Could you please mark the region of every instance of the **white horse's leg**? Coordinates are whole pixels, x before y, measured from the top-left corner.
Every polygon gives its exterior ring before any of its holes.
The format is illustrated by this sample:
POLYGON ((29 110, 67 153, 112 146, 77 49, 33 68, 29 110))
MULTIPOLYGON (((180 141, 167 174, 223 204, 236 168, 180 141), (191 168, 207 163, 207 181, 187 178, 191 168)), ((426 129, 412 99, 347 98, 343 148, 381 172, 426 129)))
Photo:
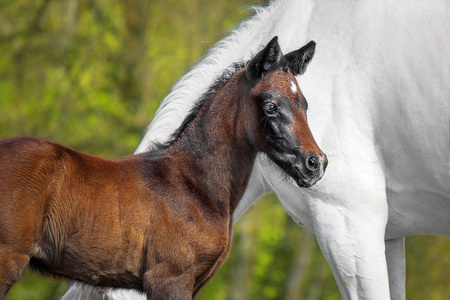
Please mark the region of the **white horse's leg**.
POLYGON ((76 281, 72 281, 71 284, 66 292, 60 299, 61 300, 86 300, 84 299, 102 300, 103 298, 100 289, 96 290, 96 289, 88 285, 76 281))
POLYGON ((116 289, 96 287, 84 284, 84 283, 73 281, 69 288, 60 300, 147 300, 146 295, 134 290, 116 289))
POLYGON ((385 233, 388 216, 388 207, 386 197, 385 178, 374 151, 360 149, 354 154, 349 155, 330 152, 328 172, 317 185, 317 190, 313 187, 308 192, 310 196, 308 202, 314 230, 320 247, 332 270, 343 299, 356 299, 385 300, 390 298, 388 274, 385 251, 385 233))
POLYGON ((132 299, 141 300, 147 300, 146 295, 134 290, 116 289, 96 287, 84 284, 84 283, 73 281, 68 290, 63 296, 60 300, 134 300, 132 299))
POLYGON ((390 299, 387 267, 385 255, 384 236, 384 224, 378 219, 365 215, 356 215, 340 207, 331 206, 323 202, 312 205, 321 212, 315 215, 315 231, 319 245, 333 272, 343 299, 358 299, 383 300, 390 299))
POLYGON ((405 271, 405 238, 403 237, 397 239, 387 240, 385 244, 386 244, 386 257, 388 269, 390 290, 392 300, 405 300, 406 296, 405 289, 405 280, 406 276, 405 271))

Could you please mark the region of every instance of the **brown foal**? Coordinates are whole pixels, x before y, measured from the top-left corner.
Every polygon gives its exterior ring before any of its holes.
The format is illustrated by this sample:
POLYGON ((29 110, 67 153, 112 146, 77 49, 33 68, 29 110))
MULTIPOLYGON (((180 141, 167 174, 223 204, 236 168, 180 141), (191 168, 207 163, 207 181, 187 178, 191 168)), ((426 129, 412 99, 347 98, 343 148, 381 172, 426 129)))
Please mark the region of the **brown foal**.
POLYGON ((224 261, 231 247, 232 233, 232 214, 247 185, 257 153, 262 151, 302 187, 309 187, 321 178, 326 167, 326 158, 315 142, 306 121, 306 101, 299 88, 295 76, 303 73, 314 52, 314 42, 284 56, 275 38, 247 64, 236 65, 225 73, 199 102, 169 142, 143 154, 129 156, 113 161, 90 155, 42 139, 27 137, 0 140, 0 300, 18 279, 28 264, 47 274, 78 280, 93 285, 136 289, 145 292, 149 299, 192 299, 212 277, 224 261))

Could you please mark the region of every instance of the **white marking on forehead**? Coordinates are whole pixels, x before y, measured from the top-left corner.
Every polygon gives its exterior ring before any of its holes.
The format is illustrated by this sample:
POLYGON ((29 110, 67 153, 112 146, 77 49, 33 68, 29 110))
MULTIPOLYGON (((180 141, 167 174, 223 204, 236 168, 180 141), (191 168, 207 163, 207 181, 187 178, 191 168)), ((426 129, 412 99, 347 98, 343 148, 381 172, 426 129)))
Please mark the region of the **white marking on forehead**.
POLYGON ((292 81, 290 81, 291 85, 290 84, 290 88, 293 93, 293 94, 297 94, 298 91, 297 88, 296 84, 292 81))

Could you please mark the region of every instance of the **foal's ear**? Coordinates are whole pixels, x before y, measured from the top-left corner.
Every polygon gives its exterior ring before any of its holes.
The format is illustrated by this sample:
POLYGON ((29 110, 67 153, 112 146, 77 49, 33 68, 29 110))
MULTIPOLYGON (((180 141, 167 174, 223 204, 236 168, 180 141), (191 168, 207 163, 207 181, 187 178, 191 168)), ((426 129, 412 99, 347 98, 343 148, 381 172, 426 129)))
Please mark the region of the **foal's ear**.
POLYGON ((297 50, 291 52, 285 55, 285 57, 288 62, 289 68, 293 75, 302 75, 305 71, 307 66, 314 56, 315 48, 316 43, 314 41, 310 41, 310 42, 301 48, 297 50))
POLYGON ((250 80, 257 80, 262 78, 266 74, 270 71, 279 66, 279 62, 283 55, 280 48, 278 41, 278 37, 276 35, 266 46, 266 47, 257 54, 248 64, 246 71, 247 78, 250 80))

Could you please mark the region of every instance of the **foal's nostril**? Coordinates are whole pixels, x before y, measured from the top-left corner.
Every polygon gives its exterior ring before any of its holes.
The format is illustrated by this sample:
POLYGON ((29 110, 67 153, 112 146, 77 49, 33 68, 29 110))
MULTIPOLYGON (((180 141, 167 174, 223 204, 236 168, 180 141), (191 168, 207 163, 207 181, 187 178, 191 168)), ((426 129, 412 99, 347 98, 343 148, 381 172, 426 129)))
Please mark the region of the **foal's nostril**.
POLYGON ((306 160, 306 167, 309 171, 316 172, 320 166, 320 161, 318 157, 314 156, 309 156, 306 160))

